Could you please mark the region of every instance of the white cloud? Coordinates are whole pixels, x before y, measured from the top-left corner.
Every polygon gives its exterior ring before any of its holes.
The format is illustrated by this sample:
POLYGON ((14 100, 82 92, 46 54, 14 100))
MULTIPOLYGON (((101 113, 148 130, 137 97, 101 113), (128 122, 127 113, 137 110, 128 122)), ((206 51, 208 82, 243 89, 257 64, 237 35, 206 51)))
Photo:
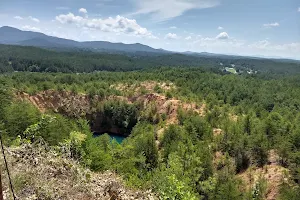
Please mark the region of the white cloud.
POLYGON ((178 39, 179 37, 174 33, 169 33, 165 35, 165 39, 178 39))
POLYGON ((170 29, 177 29, 177 27, 175 26, 171 26, 170 29))
POLYGON ((148 14, 152 15, 155 20, 162 21, 167 20, 181 15, 185 12, 192 9, 201 9, 213 7, 219 5, 219 0, 162 0, 142 0, 144 1, 138 0, 131 0, 136 6, 137 7, 137 11, 132 14, 148 14))
POLYGON ((249 45, 248 46, 252 51, 253 52, 258 52, 256 51, 262 52, 259 54, 270 56, 277 56, 291 58, 296 58, 300 59, 298 51, 299 53, 300 51, 300 44, 299 42, 280 44, 274 44, 270 42, 267 40, 262 40, 249 45))
POLYGON ((205 38, 201 38, 202 41, 214 41, 219 38, 213 38, 207 37, 205 38))
POLYGON ((216 39, 224 39, 222 40, 227 39, 229 38, 229 35, 225 32, 223 32, 216 36, 216 39))
POLYGON ((184 39, 186 40, 191 40, 192 38, 193 37, 189 36, 184 39))
POLYGON ((55 19, 59 22, 63 24, 73 24, 71 23, 80 24, 82 21, 83 23, 85 19, 84 18, 80 16, 76 16, 72 13, 68 13, 67 15, 62 14, 58 16, 55 17, 55 19))
POLYGON ((267 40, 264 40, 260 41, 253 43, 249 45, 248 46, 252 48, 263 49, 270 45, 270 42, 267 40))
MULTIPOLYGON (((226 40, 219 40, 215 38, 211 38, 202 38, 195 40, 191 40, 184 43, 188 46, 185 46, 185 50, 193 51, 198 52, 204 51, 208 52, 228 54, 237 55, 257 56, 261 55, 271 57, 278 57, 293 58, 300 59, 299 55, 300 49, 300 42, 277 44, 273 43, 269 40, 263 40, 251 43, 245 42, 247 41, 230 38, 226 40)), ((180 44, 179 48, 182 47, 183 44, 180 44)))
POLYGON ((21 20, 23 20, 23 18, 19 16, 15 16, 14 19, 21 20))
POLYGON ((300 12, 300 6, 298 9, 298 12, 300 12))
MULTIPOLYGON (((27 17, 26 19, 28 19, 37 23, 41 22, 40 21, 40 20, 31 16, 27 17)), ((20 16, 15 16, 14 19, 21 20, 23 20, 24 18, 20 16)))
POLYGON ((80 13, 87 14, 87 10, 85 8, 81 8, 77 11, 80 13))
POLYGON ((28 31, 33 31, 37 32, 41 31, 39 28, 30 26, 28 25, 26 25, 22 27, 23 30, 28 31))
POLYGON ((62 24, 73 24, 77 26, 82 28, 86 28, 94 30, 99 30, 105 32, 109 32, 122 33, 129 34, 137 36, 145 36, 149 38, 156 38, 156 37, 152 35, 152 33, 145 28, 140 26, 134 19, 129 19, 119 15, 115 17, 116 18, 110 17, 105 19, 97 18, 85 18, 80 16, 76 16, 72 13, 70 13, 65 15, 63 14, 56 16, 56 20, 62 24))
POLYGON ((267 28, 272 27, 277 27, 281 25, 277 22, 275 22, 273 23, 263 24, 264 27, 269 27, 267 28))
POLYGON ((223 30, 224 28, 220 26, 219 25, 218 30, 223 30))
POLYGON ((198 40, 192 41, 187 45, 189 45, 191 49, 190 50, 199 52, 200 51, 204 51, 218 53, 230 53, 235 54, 240 51, 245 43, 245 41, 233 39, 221 40, 215 38, 209 37, 204 37, 200 38, 196 39, 198 40))
POLYGON ((277 44, 273 44, 267 40, 264 40, 260 41, 253 43, 249 45, 248 46, 248 47, 253 48, 266 50, 271 51, 287 51, 300 52, 300 43, 295 43, 277 44))
POLYGON ((40 21, 40 20, 31 16, 30 16, 27 18, 37 23, 41 22, 40 21))

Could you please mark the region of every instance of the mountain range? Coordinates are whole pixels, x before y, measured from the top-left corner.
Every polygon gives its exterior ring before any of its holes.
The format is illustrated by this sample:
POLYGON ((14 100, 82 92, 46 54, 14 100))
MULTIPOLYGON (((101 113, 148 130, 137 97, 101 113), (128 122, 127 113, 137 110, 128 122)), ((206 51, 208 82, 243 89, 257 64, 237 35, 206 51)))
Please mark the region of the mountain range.
POLYGON ((106 41, 89 41, 81 42, 73 40, 49 36, 43 33, 30 31, 23 31, 19 29, 12 27, 4 26, 0 28, 0 44, 13 45, 27 46, 31 46, 49 49, 53 49, 61 51, 75 51, 73 50, 82 51, 80 50, 96 52, 119 53, 125 53, 145 55, 158 54, 172 54, 177 53, 195 57, 204 57, 209 58, 214 57, 228 59, 234 59, 245 58, 245 57, 253 59, 267 59, 287 61, 291 61, 299 63, 299 60, 295 60, 279 58, 273 58, 261 56, 246 56, 232 55, 218 54, 206 52, 202 52, 200 53, 188 51, 184 52, 177 52, 169 51, 162 49, 156 49, 146 45, 138 43, 133 44, 115 43, 110 42, 106 41))
POLYGON ((124 52, 143 52, 162 53, 166 53, 167 51, 160 49, 155 49, 151 47, 139 43, 131 44, 117 43, 113 43, 105 41, 92 41, 80 42, 72 40, 49 36, 45 34, 37 32, 19 30, 19 29, 7 26, 0 27, 0 44, 18 45, 25 46, 32 46, 46 48, 55 48, 68 49, 72 48, 85 49, 102 52, 104 51, 113 52, 117 51, 124 52))

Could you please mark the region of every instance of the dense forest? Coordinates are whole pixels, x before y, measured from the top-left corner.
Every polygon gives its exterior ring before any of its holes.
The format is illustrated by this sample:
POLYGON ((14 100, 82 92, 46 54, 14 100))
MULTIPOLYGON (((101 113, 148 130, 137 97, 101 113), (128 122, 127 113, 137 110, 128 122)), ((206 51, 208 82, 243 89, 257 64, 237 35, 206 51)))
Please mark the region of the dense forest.
MULTIPOLYGON (((299 75, 282 75, 282 70, 290 73, 298 70, 299 64, 289 63, 286 68, 278 70, 275 61, 260 61, 267 71, 273 62, 275 77, 267 74, 247 75, 225 74, 217 70, 196 67, 203 65, 197 57, 194 62, 189 62, 193 68, 170 67, 176 65, 190 66, 183 59, 181 63, 169 56, 131 58, 124 55, 96 54, 84 52, 80 53, 60 53, 28 47, 2 46, 0 55, 2 72, 17 71, 32 71, 0 74, 0 129, 4 131, 6 145, 19 145, 25 142, 33 142, 41 137, 52 146, 67 146, 71 149, 72 157, 84 165, 95 171, 111 170, 121 175, 130 187, 152 189, 163 199, 197 199, 216 200, 265 199, 267 194, 266 177, 261 177, 249 187, 238 175, 250 169, 268 169, 270 152, 278 156, 278 166, 287 169, 288 173, 280 185, 278 199, 285 200, 300 200, 300 98, 299 75), (127 130, 128 137, 120 144, 105 134, 99 137, 94 137, 90 130, 90 123, 86 117, 69 116, 59 112, 48 111, 43 113, 30 103, 16 98, 18 92, 33 95, 49 90, 65 92, 75 95, 86 94, 91 98, 97 96, 99 102, 94 104, 96 112, 105 114, 114 125, 127 130), (158 84, 154 87, 154 92, 169 99, 174 99, 198 105, 206 104, 206 114, 202 116, 192 110, 178 109, 177 113, 178 123, 167 124, 167 113, 159 114, 155 106, 142 109, 142 105, 138 102, 130 104, 126 101, 101 101, 112 96, 134 98, 137 94, 134 89, 121 90, 115 85, 138 85, 145 82, 153 82, 158 84), (166 90, 157 83, 174 84, 174 88, 166 90), (146 68, 161 62, 169 67, 146 68), (84 73, 79 74, 66 72, 90 72, 99 70, 108 70, 104 72, 84 73), (158 130, 162 126, 163 134, 158 138, 158 130), (213 134, 216 129, 221 130, 221 134, 213 134), (129 72, 106 72, 115 70, 127 71, 129 72)), ((139 96, 150 92, 141 86, 139 96)), ((219 62, 212 60, 210 65, 203 64, 210 67, 219 62)))
POLYGON ((247 71, 252 70, 260 73, 288 75, 299 73, 300 62, 291 60, 273 60, 269 59, 218 55, 195 54, 163 53, 140 52, 130 53, 120 52, 119 54, 103 53, 96 53, 89 50, 76 50, 71 51, 65 50, 61 52, 33 47, 18 46, 4 45, 0 45, 0 72, 26 71, 31 72, 50 72, 77 73, 101 71, 128 71, 153 68, 165 66, 174 67, 200 67, 209 69, 215 72, 219 72, 225 67, 230 67, 234 66, 240 72, 247 74, 247 71))

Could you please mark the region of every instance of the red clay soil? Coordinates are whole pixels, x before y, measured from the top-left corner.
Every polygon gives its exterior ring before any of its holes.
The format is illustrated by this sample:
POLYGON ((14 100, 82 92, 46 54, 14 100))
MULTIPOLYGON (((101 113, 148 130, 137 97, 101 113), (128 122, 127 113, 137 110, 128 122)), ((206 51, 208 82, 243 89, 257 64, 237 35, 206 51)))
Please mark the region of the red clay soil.
POLYGON ((177 110, 181 107, 185 110, 191 110, 197 113, 201 116, 205 116, 205 104, 198 106, 194 103, 185 103, 181 101, 174 98, 169 99, 165 96, 155 93, 151 93, 134 97, 110 96, 102 100, 97 96, 95 96, 91 99, 88 95, 82 94, 74 94, 70 92, 64 91, 60 92, 52 90, 48 90, 46 91, 40 92, 34 95, 30 95, 26 93, 20 92, 16 94, 17 98, 23 100, 29 101, 35 106, 42 112, 49 110, 56 112, 65 114, 77 117, 92 113, 93 109, 92 102, 99 102, 109 100, 121 100, 125 101, 129 103, 133 103, 138 101, 143 103, 145 109, 151 103, 155 103, 157 109, 159 114, 165 113, 167 115, 166 124, 174 124, 178 123, 177 116, 177 110))
POLYGON ((242 179, 247 186, 247 190, 251 189, 259 178, 264 178, 267 183, 267 188, 266 192, 265 197, 266 200, 276 200, 278 196, 279 192, 279 188, 282 183, 285 179, 285 175, 288 171, 287 169, 281 166, 275 165, 267 165, 261 168, 250 168, 246 171, 240 174, 238 174, 238 177, 242 179))
POLYGON ((284 182, 282 181, 287 181, 288 171, 289 170, 279 165, 278 160, 278 156, 274 150, 270 150, 268 159, 269 163, 263 167, 259 168, 250 168, 246 170, 246 171, 239 174, 238 173, 238 177, 242 179, 247 186, 248 188, 246 189, 251 189, 259 178, 263 178, 266 182, 267 184, 267 188, 266 192, 265 197, 266 200, 275 200, 278 198, 280 185, 284 182))
MULTIPOLYGON (((252 190, 254 186, 259 179, 262 179, 266 181, 266 190, 264 198, 266 200, 275 200, 278 198, 280 185, 285 181, 287 181, 289 170, 279 165, 278 160, 278 156, 274 150, 270 150, 268 158, 268 164, 263 167, 251 167, 244 171, 236 175, 239 178, 243 181, 246 187, 246 191, 252 190)), ((216 171, 218 167, 222 167, 225 163, 226 157, 223 152, 217 151, 214 156, 213 163, 216 171)), ((234 160, 231 161, 234 162, 234 160)))

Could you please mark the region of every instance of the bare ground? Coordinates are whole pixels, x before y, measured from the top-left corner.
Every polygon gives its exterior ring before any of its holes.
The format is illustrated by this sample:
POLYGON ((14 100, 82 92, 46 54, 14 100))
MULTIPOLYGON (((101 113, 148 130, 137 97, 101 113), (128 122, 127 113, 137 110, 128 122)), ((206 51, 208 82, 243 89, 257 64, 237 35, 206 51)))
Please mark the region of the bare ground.
POLYGON ((100 99, 97 95, 91 98, 87 95, 83 94, 74 94, 70 92, 64 91, 60 92, 52 90, 45 90, 47 91, 40 92, 34 95, 30 95, 26 93, 22 92, 17 93, 16 95, 18 99, 25 100, 31 102, 35 106, 42 112, 46 112, 47 110, 51 110, 55 112, 61 113, 76 117, 84 116, 93 112, 95 108, 93 106, 93 102, 100 102, 110 100, 121 100, 125 101, 129 103, 142 102, 145 109, 150 103, 154 103, 160 115, 164 113, 168 116, 166 120, 167 125, 172 124, 178 123, 177 116, 177 112, 180 107, 186 110, 191 110, 197 113, 201 116, 204 116, 206 111, 206 104, 198 105, 195 103, 186 103, 174 98, 167 98, 166 96, 156 93, 141 94, 137 96, 132 97, 114 96, 109 96, 104 99, 100 99))
POLYGON ((247 186, 247 189, 251 189, 258 180, 261 179, 265 180, 267 185, 265 197, 266 200, 276 200, 279 194, 279 190, 280 186, 283 182, 288 180, 287 177, 288 179, 289 170, 279 165, 278 160, 278 156, 274 150, 270 150, 269 152, 268 161, 268 165, 259 168, 257 167, 252 168, 252 167, 248 168, 245 172, 238 174, 238 177, 242 179, 247 186))
MULTIPOLYGON (((61 156, 57 151, 45 148, 45 145, 21 145, 23 146, 6 149, 6 152, 14 188, 17 198, 21 200, 39 200, 43 199, 54 200, 109 200, 113 199, 117 200, 138 199, 158 199, 149 191, 137 191, 124 186, 121 178, 115 174, 109 171, 102 173, 95 173, 81 166, 75 161, 69 158, 61 156)), ((8 180, 4 165, 1 165, 2 173, 4 199, 11 199, 12 196, 8 186, 8 180)), ((2 159, 0 163, 4 163, 2 159)))

